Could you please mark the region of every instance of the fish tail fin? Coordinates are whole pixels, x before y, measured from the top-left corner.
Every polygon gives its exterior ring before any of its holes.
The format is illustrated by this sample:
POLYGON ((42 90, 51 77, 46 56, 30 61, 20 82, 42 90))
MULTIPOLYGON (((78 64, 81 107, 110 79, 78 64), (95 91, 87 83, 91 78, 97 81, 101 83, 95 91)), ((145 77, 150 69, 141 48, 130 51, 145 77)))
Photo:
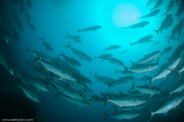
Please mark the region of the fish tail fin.
POLYGON ((28 47, 25 51, 25 53, 29 52, 30 50, 28 47))
POLYGON ((154 8, 151 8, 150 11, 154 10, 154 8))
MULTIPOLYGON (((160 59, 159 57, 156 61, 156 64, 159 64, 160 59)), ((161 55, 162 57, 162 52, 161 55)))
POLYGON ((179 80, 181 77, 180 71, 179 71, 176 69, 165 68, 171 71, 172 72, 176 72, 178 74, 179 80))
POLYGON ((151 115, 148 121, 146 122, 150 122, 153 117, 155 114, 154 112, 151 112, 151 115))
POLYGON ((150 86, 151 86, 153 81, 151 77, 147 76, 145 76, 146 79, 150 81, 150 86))
POLYGON ((105 100, 103 105, 104 107, 107 103, 107 98, 103 92, 101 92, 101 94, 104 98, 105 100))
POLYGON ((159 34, 159 30, 152 30, 154 31, 158 34, 159 34))
POLYGON ((109 115, 107 113, 103 112, 104 116, 103 120, 107 119, 109 115))
POLYGON ((117 107, 113 105, 112 107, 114 108, 114 114, 116 114, 118 110, 118 107, 117 107))
POLYGON ((135 88, 135 84, 133 80, 132 81, 132 86, 130 90, 134 89, 135 88))
POLYGON ((136 63, 134 61, 130 60, 129 60, 132 64, 133 67, 136 63))
POLYGON ((71 48, 70 42, 67 43, 69 44, 64 47, 71 48))
POLYGON ((181 75, 180 71, 176 70, 176 71, 178 75, 180 81, 181 79, 181 75))
POLYGON ((125 72, 129 70, 128 69, 126 66, 124 66, 125 70, 124 69, 125 72))
POLYGON ((116 75, 119 71, 118 70, 114 68, 114 72, 116 75))

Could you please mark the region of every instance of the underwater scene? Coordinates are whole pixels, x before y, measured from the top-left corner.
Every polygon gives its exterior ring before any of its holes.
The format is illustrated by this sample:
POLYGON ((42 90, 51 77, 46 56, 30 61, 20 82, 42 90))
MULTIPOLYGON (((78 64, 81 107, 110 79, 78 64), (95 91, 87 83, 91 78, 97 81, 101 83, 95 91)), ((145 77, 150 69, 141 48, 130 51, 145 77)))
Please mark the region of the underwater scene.
POLYGON ((14 121, 21 122, 25 121, 44 122, 184 122, 184 29, 184 0, 1 0, 0 9, 0 113, 0 117, 1 121, 14 121))

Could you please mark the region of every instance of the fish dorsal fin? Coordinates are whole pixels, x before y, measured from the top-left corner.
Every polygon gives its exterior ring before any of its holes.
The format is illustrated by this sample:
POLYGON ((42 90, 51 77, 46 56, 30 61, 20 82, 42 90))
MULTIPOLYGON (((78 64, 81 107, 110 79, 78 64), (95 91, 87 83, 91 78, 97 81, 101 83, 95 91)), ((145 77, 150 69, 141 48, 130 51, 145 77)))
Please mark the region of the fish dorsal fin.
POLYGON ((128 96, 120 91, 118 92, 120 92, 120 96, 123 97, 128 96))

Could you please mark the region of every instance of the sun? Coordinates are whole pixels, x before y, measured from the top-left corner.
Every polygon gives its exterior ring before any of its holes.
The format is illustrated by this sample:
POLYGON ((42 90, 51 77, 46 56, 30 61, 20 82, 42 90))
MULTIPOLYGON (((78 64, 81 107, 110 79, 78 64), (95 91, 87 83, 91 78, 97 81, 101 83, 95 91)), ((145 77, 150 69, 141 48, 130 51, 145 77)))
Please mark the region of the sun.
POLYGON ((138 7, 135 5, 131 3, 122 3, 118 5, 114 8, 112 15, 112 19, 113 23, 116 27, 124 27, 137 23, 139 21, 138 17, 142 16, 142 14, 138 7))

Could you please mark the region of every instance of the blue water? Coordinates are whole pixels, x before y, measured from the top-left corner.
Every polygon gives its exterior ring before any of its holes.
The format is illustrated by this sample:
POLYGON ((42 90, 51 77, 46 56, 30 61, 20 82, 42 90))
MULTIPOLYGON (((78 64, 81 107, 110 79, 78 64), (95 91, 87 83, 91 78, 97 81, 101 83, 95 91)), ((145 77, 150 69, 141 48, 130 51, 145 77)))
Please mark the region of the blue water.
MULTIPOLYGON (((161 51, 169 45, 173 47, 173 51, 180 44, 182 44, 182 40, 184 33, 181 34, 180 41, 174 40, 169 44, 166 37, 170 35, 172 30, 179 21, 184 18, 184 11, 179 17, 173 14, 176 14, 178 5, 176 4, 170 12, 174 15, 174 22, 170 27, 159 34, 153 31, 159 28, 163 19, 165 18, 165 12, 169 1, 166 1, 160 6, 161 12, 157 15, 153 17, 145 19, 140 19, 136 18, 149 13, 154 4, 151 4, 150 7, 146 8, 147 0, 135 1, 137 0, 56 0, 32 0, 32 8, 28 8, 25 4, 25 10, 27 10, 31 17, 31 23, 35 26, 36 30, 35 31, 31 30, 25 17, 24 12, 22 13, 18 4, 13 4, 11 0, 2 0, 0 21, 1 31, 1 42, 0 49, 10 63, 15 65, 18 70, 27 74, 31 74, 33 73, 30 66, 26 63, 32 58, 31 55, 25 52, 26 48, 39 51, 51 57, 56 58, 59 54, 63 53, 68 56, 79 60, 82 66, 77 68, 80 72, 91 80, 92 84, 87 85, 93 90, 94 94, 100 95, 101 92, 120 92, 127 93, 131 87, 132 83, 123 84, 115 87, 110 88, 106 85, 100 82, 97 82, 93 75, 96 73, 102 76, 107 76, 116 79, 124 75, 118 73, 114 74, 114 68, 123 71, 124 69, 107 61, 94 60, 91 62, 81 60, 69 49, 65 47, 69 42, 73 48, 81 50, 87 54, 93 59, 103 53, 103 50, 111 45, 121 45, 120 49, 109 51, 105 51, 120 60, 128 67, 131 67, 131 61, 137 61, 145 55, 158 50, 161 51), (18 33, 20 37, 19 41, 11 40, 8 45, 3 39, 3 32, 12 31, 13 27, 18 33), (130 43, 137 41, 139 38, 153 33, 153 42, 149 43, 135 45, 131 47, 130 43), (121 26, 129 26, 142 21, 150 21, 149 25, 143 28, 122 30, 121 26), (22 23, 23 30, 21 32, 12 17, 12 11, 16 12, 22 23), (82 41, 81 45, 65 37, 67 33, 80 36, 82 41), (78 30, 93 26, 99 25, 103 28, 93 32, 77 32, 78 30), (53 52, 48 51, 43 45, 40 39, 42 37, 54 48, 53 52), (121 12, 121 8, 126 16, 122 17, 121 12), (160 42, 156 45, 150 45, 155 42, 160 42), (126 53, 119 53, 125 50, 129 51, 126 53), (8 22, 9 18, 11 21, 11 27, 8 22), (129 18, 128 18, 132 13, 136 13, 129 18), (122 22, 118 20, 116 20, 121 18, 122 22)), ((112 113, 114 111, 110 104, 103 106, 103 102, 91 102, 93 107, 87 108, 80 108, 67 102, 61 97, 56 97, 54 89, 51 86, 51 92, 49 93, 37 92, 41 99, 41 103, 29 103, 36 106, 35 115, 36 121, 49 122, 71 122, 87 122, 91 120, 97 122, 114 122, 117 120, 111 119, 103 120, 103 112, 112 113)), ((141 115, 137 118, 130 120, 121 120, 124 122, 142 122, 147 121, 150 115, 150 111, 154 109, 165 102, 158 96, 157 105, 151 104, 151 102, 145 105, 145 109, 140 111, 141 115)), ((155 116, 152 121, 184 121, 182 116, 183 108, 183 104, 176 109, 169 112, 167 116, 161 115, 155 116)), ((153 83, 154 86, 158 86, 162 83, 161 89, 165 91, 173 89, 179 82, 176 74, 169 76, 168 82, 162 85, 163 79, 153 83)), ((2 91, 12 91, 10 94, 15 90, 16 94, 23 94, 21 90, 16 85, 16 79, 9 79, 7 75, 1 75, 2 79, 9 81, 6 90, 2 91), (9 87, 13 84, 13 88, 9 87)), ((168 58, 172 53, 172 51, 167 54, 164 54, 159 63, 159 67, 166 63, 168 58)), ((139 74, 134 74, 134 77, 141 77, 145 75, 154 75, 158 70, 152 71, 154 72, 139 74)), ((149 81, 137 81, 135 85, 140 85, 149 84, 149 81)), ((7 72, 2 68, 2 74, 7 72)))

